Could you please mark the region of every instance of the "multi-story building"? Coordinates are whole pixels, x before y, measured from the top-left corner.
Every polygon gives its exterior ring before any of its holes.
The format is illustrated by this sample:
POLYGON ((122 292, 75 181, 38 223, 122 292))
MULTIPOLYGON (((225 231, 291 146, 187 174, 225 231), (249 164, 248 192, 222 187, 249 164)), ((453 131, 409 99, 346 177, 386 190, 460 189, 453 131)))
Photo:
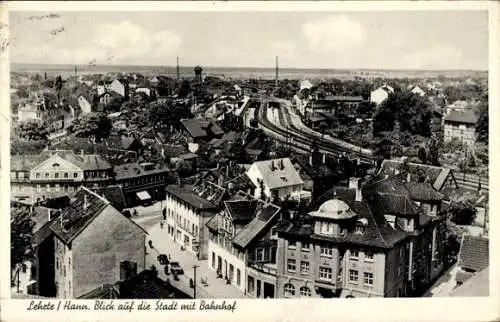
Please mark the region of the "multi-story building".
POLYGON ((475 141, 476 141, 475 132, 475 127, 477 122, 477 118, 472 110, 467 110, 463 111, 451 111, 446 115, 444 117, 444 141, 448 142, 455 138, 460 142, 467 146, 471 151, 474 151, 475 141))
POLYGON ((406 233, 397 227, 392 227, 383 217, 374 215, 363 197, 357 181, 353 180, 349 188, 337 188, 312 204, 312 209, 318 209, 278 229, 277 277, 277 298, 314 297, 392 297, 401 296, 404 292, 404 282, 406 259, 407 254, 405 245, 406 233))
POLYGON ((173 183, 173 178, 172 171, 166 165, 151 163, 129 163, 115 166, 114 170, 115 174, 115 183, 121 186, 126 199, 131 203, 140 202, 153 199, 158 200, 164 199, 164 190, 168 184, 173 183))
POLYGON ((145 239, 147 233, 130 219, 126 217, 109 204, 107 200, 83 187, 76 195, 74 201, 67 207, 53 214, 49 221, 35 233, 35 264, 37 268, 38 294, 43 296, 63 298, 76 298, 104 284, 113 284, 120 279, 120 272, 124 262, 130 264, 138 270, 143 270, 145 266, 145 239))
POLYGON ((74 194, 80 186, 84 185, 95 188, 107 185, 113 180, 113 170, 110 164, 97 155, 77 155, 70 151, 57 150, 55 151, 45 151, 38 155, 15 155, 11 157, 11 181, 12 199, 18 201, 29 204, 33 204, 41 201, 45 199, 61 197, 61 196, 74 194))
POLYGON ((208 255, 208 229, 206 225, 209 220, 219 212, 222 206, 222 201, 226 195, 226 189, 207 181, 203 181, 196 185, 168 185, 166 189, 166 221, 167 233, 173 238, 174 242, 180 244, 189 252, 195 255, 200 259, 207 259, 208 255))
POLYGON ((276 159, 254 162, 247 171, 247 175, 255 186, 255 197, 271 199, 277 198, 284 199, 288 197, 297 199, 301 196, 303 185, 304 183, 289 158, 284 158, 280 159, 276 159))
POLYGON ((209 260, 209 267, 242 291, 256 298, 275 298, 277 236, 272 232, 278 221, 281 208, 275 205, 254 198, 240 190, 231 200, 225 202, 225 208, 215 216, 207 223, 210 239, 208 244, 209 260))
POLYGON ((444 218, 441 214, 441 205, 445 195, 436 190, 429 182, 419 182, 411 181, 411 173, 406 173, 367 184, 364 191, 370 200, 372 211, 379 216, 383 216, 390 225, 404 230, 408 236, 405 242, 409 260, 406 264, 405 295, 413 296, 422 294, 441 273, 444 267, 444 261, 445 225, 444 218))

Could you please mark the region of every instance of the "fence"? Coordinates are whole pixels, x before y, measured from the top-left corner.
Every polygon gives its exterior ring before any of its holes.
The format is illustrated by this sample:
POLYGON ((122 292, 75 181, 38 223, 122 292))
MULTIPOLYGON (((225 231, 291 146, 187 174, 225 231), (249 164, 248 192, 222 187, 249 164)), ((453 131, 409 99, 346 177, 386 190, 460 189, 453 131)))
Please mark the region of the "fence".
POLYGON ((489 181, 487 176, 481 176, 473 174, 460 172, 455 172, 454 175, 456 180, 459 187, 462 187, 468 190, 478 191, 480 187, 480 189, 484 191, 489 192, 489 181))

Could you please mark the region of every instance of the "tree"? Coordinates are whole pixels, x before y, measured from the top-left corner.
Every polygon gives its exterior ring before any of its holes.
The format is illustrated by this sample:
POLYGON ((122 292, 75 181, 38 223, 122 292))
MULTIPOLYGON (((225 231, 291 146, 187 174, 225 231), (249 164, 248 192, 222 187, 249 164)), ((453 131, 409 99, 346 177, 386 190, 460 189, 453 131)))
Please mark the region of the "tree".
POLYGON ((11 138, 11 143, 10 148, 11 146, 10 152, 12 156, 17 154, 24 155, 22 154, 31 155, 40 154, 46 147, 48 142, 45 140, 37 140, 31 141, 21 140, 17 138, 11 138))
POLYGON ((15 130, 19 136, 19 137, 29 141, 41 141, 39 140, 45 141, 48 137, 48 133, 47 126, 37 121, 32 120, 26 122, 20 123, 16 130, 15 130))
POLYGON ((431 135, 430 124, 432 115, 429 101, 425 98, 407 91, 396 92, 388 97, 380 106, 374 117, 374 136, 383 131, 394 131, 394 120, 399 122, 401 132, 408 132, 413 135, 416 134, 427 137, 431 135))
POLYGON ((177 93, 180 98, 184 98, 188 96, 191 91, 191 87, 189 81, 184 80, 178 89, 177 93))
POLYGON ((33 254, 32 242, 33 234, 33 229, 35 225, 31 218, 31 214, 26 206, 21 208, 11 208, 11 228, 10 232, 11 236, 11 269, 15 268, 18 265, 32 258, 33 254))
POLYGON ((83 137, 92 138, 98 141, 107 138, 110 134, 113 128, 112 124, 110 120, 105 114, 101 113, 91 113, 82 116, 74 120, 72 124, 68 129, 70 133, 74 133, 78 137, 83 137))
POLYGON ((461 225, 470 225, 474 222, 476 215, 476 210, 472 202, 468 200, 464 200, 459 202, 453 203, 448 210, 449 216, 450 216, 450 220, 456 224, 461 225))
POLYGON ((427 152, 425 148, 426 147, 420 147, 418 151, 418 157, 422 162, 423 164, 427 164, 427 152))
POLYGON ((476 125, 476 129, 477 135, 478 140, 487 144, 488 144, 489 140, 489 118, 488 103, 486 102, 487 103, 482 103, 479 107, 479 114, 478 121, 476 125))
POLYGON ((446 255, 446 263, 450 266, 456 262, 461 243, 462 236, 465 232, 464 228, 460 227, 449 219, 446 219, 446 226, 445 237, 446 235, 444 251, 446 255))

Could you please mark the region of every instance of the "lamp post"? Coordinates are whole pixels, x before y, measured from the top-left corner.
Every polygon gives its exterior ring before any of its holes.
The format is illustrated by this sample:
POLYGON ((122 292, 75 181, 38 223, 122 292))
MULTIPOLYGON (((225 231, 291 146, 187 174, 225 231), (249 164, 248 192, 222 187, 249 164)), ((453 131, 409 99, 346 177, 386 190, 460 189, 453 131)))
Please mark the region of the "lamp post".
POLYGON ((194 271, 194 275, 193 288, 194 289, 193 298, 196 299, 196 271, 199 266, 198 265, 194 265, 193 267, 194 271))

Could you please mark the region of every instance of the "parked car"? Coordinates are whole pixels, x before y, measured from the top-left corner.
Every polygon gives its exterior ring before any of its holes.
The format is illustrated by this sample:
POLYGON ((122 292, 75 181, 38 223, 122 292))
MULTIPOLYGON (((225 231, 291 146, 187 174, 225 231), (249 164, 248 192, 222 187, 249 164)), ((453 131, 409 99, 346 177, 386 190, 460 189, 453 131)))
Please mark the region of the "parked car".
POLYGON ((180 275, 184 274, 183 268, 180 266, 178 262, 171 262, 170 265, 171 269, 171 273, 175 275, 180 275))
POLYGON ((165 265, 169 263, 168 258, 166 254, 161 254, 157 256, 157 260, 159 261, 161 265, 165 265))

